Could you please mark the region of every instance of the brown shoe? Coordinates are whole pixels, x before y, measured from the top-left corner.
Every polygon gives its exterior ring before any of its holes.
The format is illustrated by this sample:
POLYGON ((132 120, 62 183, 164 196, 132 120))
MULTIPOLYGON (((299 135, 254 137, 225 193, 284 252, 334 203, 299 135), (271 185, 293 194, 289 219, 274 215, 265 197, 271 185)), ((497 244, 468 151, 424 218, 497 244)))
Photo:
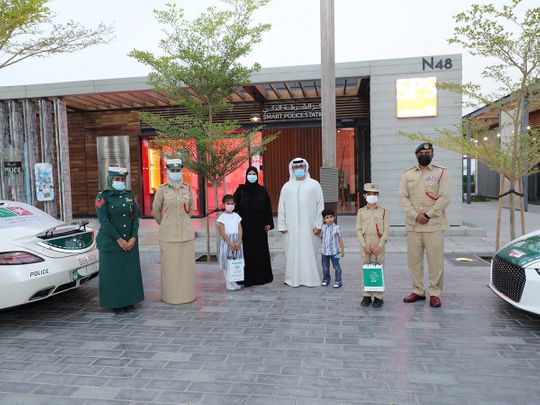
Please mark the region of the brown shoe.
POLYGON ((433 307, 441 307, 441 301, 439 297, 435 296, 431 296, 430 299, 430 306, 433 307))
POLYGON ((419 295, 414 292, 403 298, 403 302, 408 303, 412 303, 421 300, 425 300, 426 297, 424 296, 419 295))

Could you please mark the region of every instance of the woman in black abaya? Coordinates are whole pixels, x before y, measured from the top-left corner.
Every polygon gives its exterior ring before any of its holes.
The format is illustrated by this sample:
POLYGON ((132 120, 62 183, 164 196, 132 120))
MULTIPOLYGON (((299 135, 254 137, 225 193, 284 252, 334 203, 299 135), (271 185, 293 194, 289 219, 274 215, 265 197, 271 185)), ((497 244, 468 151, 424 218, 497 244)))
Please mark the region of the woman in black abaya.
POLYGON ((249 166, 246 172, 246 179, 245 184, 239 186, 234 194, 236 205, 236 210, 242 219, 243 236, 242 240, 245 260, 244 279, 243 285, 246 287, 256 285, 260 285, 272 282, 273 278, 268 242, 268 237, 267 232, 274 228, 270 198, 266 189, 258 183, 258 171, 255 167, 249 166))

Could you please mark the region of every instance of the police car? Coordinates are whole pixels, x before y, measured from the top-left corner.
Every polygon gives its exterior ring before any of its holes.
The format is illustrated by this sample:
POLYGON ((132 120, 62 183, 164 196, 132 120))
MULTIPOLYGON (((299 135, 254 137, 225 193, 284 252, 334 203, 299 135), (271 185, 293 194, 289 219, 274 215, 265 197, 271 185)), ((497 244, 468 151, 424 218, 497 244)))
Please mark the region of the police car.
POLYGON ((501 298, 517 308, 537 314, 540 314, 540 229, 521 237, 511 242, 499 250, 492 259, 491 268, 491 276, 489 287, 501 298))
POLYGON ((0 200, 0 309, 40 300, 65 291, 79 287, 98 275, 98 263, 99 255, 96 246, 94 230, 89 227, 87 221, 62 222, 35 207, 19 202, 0 200))

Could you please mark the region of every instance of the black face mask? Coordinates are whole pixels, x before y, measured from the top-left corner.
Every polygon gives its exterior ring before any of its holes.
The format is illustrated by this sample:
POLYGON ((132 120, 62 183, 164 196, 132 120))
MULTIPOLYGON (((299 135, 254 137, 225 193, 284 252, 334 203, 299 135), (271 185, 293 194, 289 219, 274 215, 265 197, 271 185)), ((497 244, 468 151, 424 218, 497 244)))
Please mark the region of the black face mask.
POLYGON ((432 157, 428 155, 423 154, 417 156, 418 163, 422 166, 427 166, 431 163, 432 159, 432 157))

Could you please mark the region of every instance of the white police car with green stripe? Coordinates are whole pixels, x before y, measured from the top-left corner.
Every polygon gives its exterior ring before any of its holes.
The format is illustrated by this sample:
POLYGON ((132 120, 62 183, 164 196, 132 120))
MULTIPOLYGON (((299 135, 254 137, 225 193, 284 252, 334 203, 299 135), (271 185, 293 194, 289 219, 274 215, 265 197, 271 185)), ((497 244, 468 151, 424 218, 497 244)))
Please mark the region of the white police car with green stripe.
POLYGON ((34 207, 20 202, 8 201, 0 201, 0 309, 40 300, 71 289, 79 287, 98 275, 98 264, 99 254, 96 246, 94 230, 89 227, 87 221, 62 222, 34 207))
POLYGON ((492 259, 491 268, 491 275, 489 287, 501 298, 517 308, 537 314, 540 314, 540 229, 514 240, 499 250, 492 259))

